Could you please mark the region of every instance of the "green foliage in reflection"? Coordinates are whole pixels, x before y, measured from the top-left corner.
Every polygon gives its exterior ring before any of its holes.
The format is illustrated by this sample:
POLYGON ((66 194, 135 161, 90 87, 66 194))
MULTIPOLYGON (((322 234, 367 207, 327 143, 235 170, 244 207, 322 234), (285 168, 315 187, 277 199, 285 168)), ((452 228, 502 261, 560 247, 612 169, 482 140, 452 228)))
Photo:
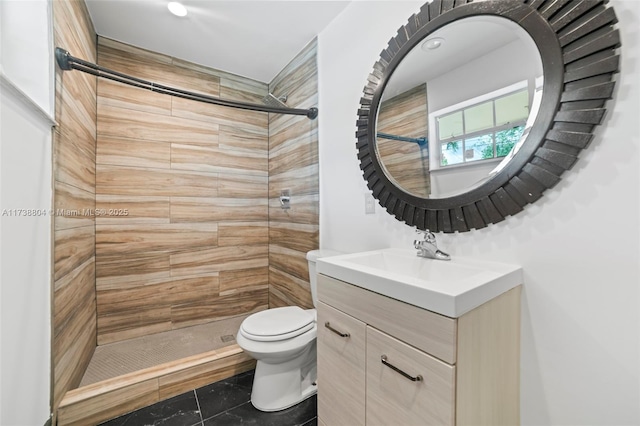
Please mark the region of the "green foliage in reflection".
MULTIPOLYGON (((504 157, 508 154, 520 138, 524 130, 524 126, 519 126, 513 128, 501 131, 496 133, 496 158, 504 157)), ((482 158, 487 159, 494 158, 492 146, 486 146, 482 152, 482 158)))
POLYGON ((459 148, 459 142, 461 141, 454 141, 452 142, 448 142, 447 144, 446 149, 450 151, 457 152, 459 148))

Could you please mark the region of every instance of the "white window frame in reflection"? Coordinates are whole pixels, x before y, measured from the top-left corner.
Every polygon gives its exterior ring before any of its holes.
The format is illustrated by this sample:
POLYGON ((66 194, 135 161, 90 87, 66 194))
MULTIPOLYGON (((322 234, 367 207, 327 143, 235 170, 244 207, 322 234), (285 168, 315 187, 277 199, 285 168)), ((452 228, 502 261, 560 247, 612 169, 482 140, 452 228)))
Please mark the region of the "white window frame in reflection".
POLYGON ((526 117, 518 121, 496 126, 495 107, 495 101, 523 90, 528 90, 528 104, 531 105, 533 92, 529 87, 527 80, 522 81, 477 97, 452 105, 429 114, 429 152, 433 153, 430 166, 431 170, 465 167, 475 164, 499 161, 505 156, 496 156, 496 149, 495 133, 513 128, 522 126, 524 128, 527 121, 526 117), (468 133, 465 131, 464 114, 462 114, 463 120, 463 130, 461 135, 445 138, 440 138, 439 123, 439 118, 469 109, 487 102, 492 102, 493 108, 493 125, 487 128, 468 133), (481 159, 465 159, 465 140, 476 138, 484 135, 490 135, 493 151, 493 157, 481 159), (446 165, 442 165, 442 145, 460 140, 459 149, 462 155, 462 162, 446 165))

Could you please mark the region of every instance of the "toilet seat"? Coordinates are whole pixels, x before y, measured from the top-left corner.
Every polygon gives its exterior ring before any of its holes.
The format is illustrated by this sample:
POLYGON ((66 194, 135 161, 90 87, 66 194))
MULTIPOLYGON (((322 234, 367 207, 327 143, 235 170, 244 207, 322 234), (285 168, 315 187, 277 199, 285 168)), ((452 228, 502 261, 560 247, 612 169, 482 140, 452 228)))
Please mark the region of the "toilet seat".
POLYGON ((253 314, 244 320, 240 328, 240 333, 248 339, 256 341, 279 341, 295 337, 304 333, 312 329, 315 325, 315 316, 313 310, 304 310, 297 306, 285 307, 270 309, 253 314))

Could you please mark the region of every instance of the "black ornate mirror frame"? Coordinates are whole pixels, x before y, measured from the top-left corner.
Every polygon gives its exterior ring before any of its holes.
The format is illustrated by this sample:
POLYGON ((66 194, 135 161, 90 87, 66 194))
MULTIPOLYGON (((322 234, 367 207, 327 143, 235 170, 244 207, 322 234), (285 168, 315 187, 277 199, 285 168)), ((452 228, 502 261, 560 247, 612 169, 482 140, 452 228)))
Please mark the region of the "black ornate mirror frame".
POLYGON ((544 191, 558 183, 563 172, 571 168, 577 159, 579 152, 589 144, 594 126, 601 123, 605 113, 604 102, 612 97, 614 86, 613 75, 618 72, 619 56, 616 51, 620 44, 619 32, 613 26, 617 21, 613 8, 606 7, 607 0, 488 0, 473 3, 467 0, 435 0, 424 5, 418 14, 412 15, 406 25, 401 27, 382 52, 365 86, 357 121, 357 150, 363 175, 374 196, 387 211, 398 219, 420 229, 448 233, 482 228, 522 211, 524 206, 539 199, 544 191), (387 82, 402 59, 425 37, 451 22, 477 15, 491 15, 510 19, 527 31, 537 45, 543 65, 543 94, 538 115, 523 146, 505 167, 496 175, 481 185, 465 193, 447 198, 431 199, 417 197, 402 190, 386 175, 378 155, 376 143, 376 119, 382 95, 387 82))

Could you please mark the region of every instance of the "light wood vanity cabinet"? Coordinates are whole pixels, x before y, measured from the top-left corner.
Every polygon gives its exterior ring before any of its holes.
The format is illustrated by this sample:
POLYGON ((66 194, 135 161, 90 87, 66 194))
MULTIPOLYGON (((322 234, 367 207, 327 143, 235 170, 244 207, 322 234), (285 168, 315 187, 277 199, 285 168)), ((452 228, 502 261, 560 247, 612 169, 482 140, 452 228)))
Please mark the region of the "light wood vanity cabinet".
POLYGON ((449 318, 322 275, 318 275, 318 416, 320 424, 325 426, 388 425, 519 425, 519 367, 520 285, 458 318, 449 318))
MULTIPOLYGON (((321 400, 324 407, 322 421, 329 425, 361 425, 365 416, 366 338, 366 324, 340 311, 320 302, 318 308, 318 327, 317 343, 323 350, 318 350, 317 359, 318 369, 322 369, 323 373, 322 381, 325 390, 321 400), (349 333, 349 336, 341 336, 327 328, 325 324, 336 330, 349 333)), ((318 387, 322 386, 319 378, 318 387)))

